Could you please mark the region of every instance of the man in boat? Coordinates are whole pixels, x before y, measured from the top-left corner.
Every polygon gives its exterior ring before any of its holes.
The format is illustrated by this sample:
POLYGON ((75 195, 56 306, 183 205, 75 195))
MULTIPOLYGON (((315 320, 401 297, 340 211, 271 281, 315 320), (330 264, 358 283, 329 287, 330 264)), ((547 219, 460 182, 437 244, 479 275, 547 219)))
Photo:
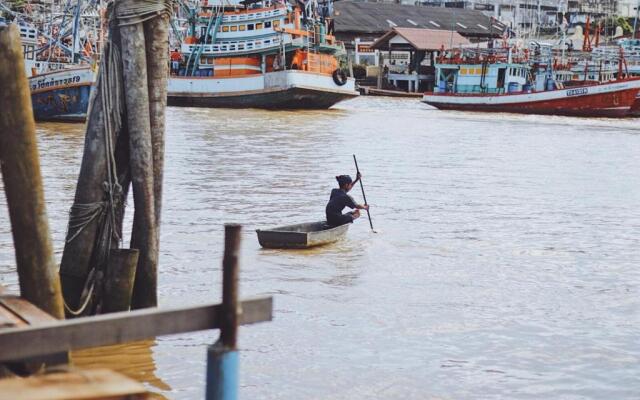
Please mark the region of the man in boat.
POLYGON ((361 174, 358 173, 354 182, 349 175, 342 175, 335 177, 340 187, 332 190, 329 201, 326 207, 326 213, 327 223, 332 226, 337 226, 353 222, 356 219, 360 217, 360 209, 368 210, 370 206, 357 204, 352 197, 347 194, 352 188, 361 178, 361 174), (346 207, 356 210, 343 214, 342 215, 342 210, 346 207))

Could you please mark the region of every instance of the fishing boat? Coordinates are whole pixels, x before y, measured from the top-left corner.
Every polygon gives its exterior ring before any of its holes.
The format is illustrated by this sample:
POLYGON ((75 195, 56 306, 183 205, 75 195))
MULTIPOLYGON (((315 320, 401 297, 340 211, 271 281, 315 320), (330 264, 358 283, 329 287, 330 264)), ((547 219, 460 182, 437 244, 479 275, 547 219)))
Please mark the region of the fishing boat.
POLYGON ((35 121, 58 121, 83 122, 86 118, 91 90, 96 80, 97 72, 95 67, 97 59, 97 49, 86 31, 82 31, 86 37, 80 38, 80 21, 91 22, 99 25, 99 17, 88 12, 94 9, 95 5, 78 2, 74 6, 67 4, 63 10, 47 19, 45 15, 19 14, 11 11, 19 29, 23 52, 26 73, 31 91, 32 105, 35 121), (70 20, 66 19, 68 14, 75 16, 70 20), (43 18, 49 21, 46 25, 41 21, 43 18), (36 29, 36 22, 41 28, 36 29))
POLYGON ((346 224, 335 227, 330 226, 324 221, 319 222, 305 223, 278 227, 266 230, 256 230, 260 245, 265 248, 276 249, 302 249, 320 246, 336 242, 343 239, 346 235, 350 224, 346 224))
POLYGON ((568 87, 556 80, 552 59, 545 60, 528 51, 520 52, 510 49, 465 50, 455 52, 451 55, 439 57, 436 67, 436 90, 424 94, 422 101, 439 109, 452 110, 574 116, 587 117, 631 117, 631 108, 640 89, 640 78, 626 77, 620 72, 615 80, 604 82, 574 82, 568 87))
POLYGON ((168 85, 168 105, 180 106, 280 109, 326 109, 343 100, 358 96, 353 78, 348 78, 339 66, 338 57, 344 53, 344 46, 331 34, 332 26, 330 15, 331 2, 319 3, 312 1, 295 5, 279 1, 245 0, 238 4, 203 2, 198 9, 183 10, 184 14, 190 11, 188 31, 180 47, 181 60, 177 70, 173 70, 168 85))

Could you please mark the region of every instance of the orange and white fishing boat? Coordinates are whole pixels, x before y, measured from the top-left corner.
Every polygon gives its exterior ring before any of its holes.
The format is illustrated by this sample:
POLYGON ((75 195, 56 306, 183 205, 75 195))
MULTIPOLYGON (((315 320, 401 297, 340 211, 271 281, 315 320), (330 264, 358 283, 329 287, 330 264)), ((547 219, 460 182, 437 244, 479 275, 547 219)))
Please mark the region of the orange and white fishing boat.
POLYGON ((168 88, 168 104, 177 106, 284 109, 315 109, 328 108, 340 101, 357 96, 354 79, 346 77, 345 73, 339 68, 338 57, 345 49, 331 34, 330 3, 307 2, 304 8, 280 2, 246 0, 239 4, 231 6, 227 3, 217 5, 206 2, 200 5, 198 15, 192 18, 187 37, 181 45, 179 62, 172 56, 174 62, 168 88))

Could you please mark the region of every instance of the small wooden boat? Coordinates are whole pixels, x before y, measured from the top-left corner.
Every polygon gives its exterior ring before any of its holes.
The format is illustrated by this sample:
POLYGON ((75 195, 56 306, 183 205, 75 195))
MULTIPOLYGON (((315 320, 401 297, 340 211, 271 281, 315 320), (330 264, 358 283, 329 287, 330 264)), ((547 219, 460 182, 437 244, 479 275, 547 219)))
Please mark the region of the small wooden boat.
POLYGON ((324 245, 338 241, 344 238, 349 228, 350 223, 335 227, 330 226, 324 221, 319 222, 307 223, 277 227, 267 230, 256 230, 260 245, 265 248, 290 249, 302 249, 324 245))

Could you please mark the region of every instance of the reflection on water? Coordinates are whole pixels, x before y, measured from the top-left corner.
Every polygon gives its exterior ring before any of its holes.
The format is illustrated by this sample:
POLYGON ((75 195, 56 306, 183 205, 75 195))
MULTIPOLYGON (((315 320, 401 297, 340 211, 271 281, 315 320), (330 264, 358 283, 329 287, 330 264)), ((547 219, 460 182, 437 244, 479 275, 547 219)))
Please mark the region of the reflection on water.
MULTIPOLYGON (((241 255, 241 296, 271 294, 275 301, 274 321, 240 329, 241 397, 266 399, 469 398, 539 399, 546 398, 637 399, 640 395, 640 348, 638 342, 640 319, 640 169, 638 120, 602 120, 435 111, 411 99, 358 98, 330 111, 276 111, 169 108, 159 287, 161 306, 179 306, 220 300, 223 223, 240 222, 244 227, 241 255), (355 173, 351 154, 358 156, 377 234, 371 233, 365 217, 352 226, 344 242, 308 251, 261 250, 254 229, 323 219, 324 207, 337 174, 355 173)), ((204 332, 159 338, 130 363, 119 356, 107 356, 114 368, 128 371, 171 400, 203 398, 206 348, 217 340, 217 332, 204 332)), ((48 208, 57 254, 61 251, 82 150, 82 126, 45 123, 38 126, 48 208)), ((17 290, 9 225, 0 219, 0 282, 17 290)), ((0 218, 6 218, 6 205, 1 201, 0 218)), ((353 197, 362 200, 357 187, 353 197)))
POLYGON ((133 379, 139 382, 145 383, 154 394, 154 398, 159 399, 166 399, 166 397, 156 392, 171 392, 171 387, 162 381, 156 374, 152 348, 155 346, 155 340, 147 340, 124 344, 100 347, 78 351, 74 351, 71 355, 72 362, 76 367, 89 369, 94 368, 107 368, 116 370, 133 379))

